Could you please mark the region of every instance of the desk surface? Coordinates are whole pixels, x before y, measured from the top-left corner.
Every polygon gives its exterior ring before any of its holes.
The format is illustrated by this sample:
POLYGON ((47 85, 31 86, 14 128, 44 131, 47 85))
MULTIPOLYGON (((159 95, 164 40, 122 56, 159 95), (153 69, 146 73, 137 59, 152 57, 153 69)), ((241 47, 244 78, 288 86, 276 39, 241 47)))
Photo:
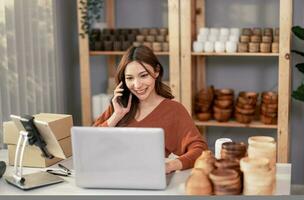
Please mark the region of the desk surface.
MULTIPOLYGON (((131 190, 97 189, 84 189, 76 186, 75 182, 74 175, 67 177, 62 177, 66 180, 62 183, 49 186, 26 191, 21 190, 13 186, 8 184, 2 177, 0 180, 0 194, 3 195, 185 195, 184 184, 187 179, 189 175, 191 170, 186 170, 184 171, 179 171, 174 174, 168 186, 165 190, 131 190)), ((290 195, 291 173, 291 164, 277 164, 277 173, 276 177, 277 181, 276 188, 276 195, 290 195)), ((7 162, 7 150, 0 150, 0 160, 3 160, 7 162)), ((42 170, 37 168, 24 168, 24 174, 36 172, 42 170)), ((61 162, 63 164, 72 170, 72 159, 70 158, 61 162)), ((9 166, 6 171, 5 176, 11 175, 13 170, 13 166, 9 166)), ((57 164, 51 167, 58 167, 57 164)))

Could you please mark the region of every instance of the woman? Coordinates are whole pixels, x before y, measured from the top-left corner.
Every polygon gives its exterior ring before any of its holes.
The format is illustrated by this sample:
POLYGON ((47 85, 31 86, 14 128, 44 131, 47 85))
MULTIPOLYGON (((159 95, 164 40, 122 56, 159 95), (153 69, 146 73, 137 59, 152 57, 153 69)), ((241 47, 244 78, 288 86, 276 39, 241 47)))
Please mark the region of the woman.
POLYGON ((114 91, 114 96, 108 109, 95 121, 94 126, 115 127, 115 126, 132 127, 159 127, 164 129, 165 135, 165 146, 166 158, 171 152, 180 157, 166 163, 166 174, 177 170, 181 170, 193 167, 195 160, 201 155, 202 151, 207 149, 207 144, 202 139, 200 133, 195 126, 190 116, 182 104, 172 100, 174 98, 169 87, 162 83, 163 68, 154 54, 148 47, 142 46, 137 47, 130 47, 124 55, 121 60, 118 67, 116 77, 116 81, 118 85, 114 91))

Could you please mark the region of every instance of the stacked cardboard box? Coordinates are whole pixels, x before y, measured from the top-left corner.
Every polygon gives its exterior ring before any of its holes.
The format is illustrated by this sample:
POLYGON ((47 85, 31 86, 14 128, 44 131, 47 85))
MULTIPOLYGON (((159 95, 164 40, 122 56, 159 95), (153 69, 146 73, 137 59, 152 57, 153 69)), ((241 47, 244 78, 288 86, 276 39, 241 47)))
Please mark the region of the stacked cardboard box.
MULTIPOLYGON (((26 145, 23 160, 23 166, 32 167, 47 167, 56 163, 63 159, 71 156, 72 152, 70 130, 73 125, 72 115, 55 114, 45 113, 41 113, 34 116, 36 120, 44 123, 40 124, 35 123, 38 129, 42 135, 47 144, 47 149, 56 157, 52 159, 47 159, 42 156, 42 152, 40 150, 37 146, 32 146, 26 145), (43 130, 43 135, 41 132, 43 130)), ((13 121, 8 121, 3 124, 4 139, 4 143, 8 145, 8 156, 10 165, 14 165, 14 160, 15 156, 16 146, 19 136, 19 131, 17 127, 13 121)))

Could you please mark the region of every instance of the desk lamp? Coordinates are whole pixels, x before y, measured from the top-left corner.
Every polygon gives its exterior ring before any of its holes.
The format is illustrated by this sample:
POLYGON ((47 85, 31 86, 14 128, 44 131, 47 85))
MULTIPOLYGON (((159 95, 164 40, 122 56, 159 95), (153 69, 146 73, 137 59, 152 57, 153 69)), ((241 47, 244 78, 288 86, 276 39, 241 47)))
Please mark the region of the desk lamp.
POLYGON ((30 145, 34 145, 40 148, 43 156, 49 159, 53 159, 53 155, 49 153, 48 149, 46 147, 47 145, 34 123, 34 116, 25 115, 21 117, 20 116, 10 115, 11 118, 15 123, 20 132, 16 150, 15 154, 14 167, 14 171, 12 176, 7 176, 6 179, 7 182, 21 189, 26 190, 32 189, 49 185, 62 182, 65 180, 52 174, 45 172, 40 172, 29 174, 23 175, 22 165, 24 150, 27 143, 30 145), (19 166, 17 165, 19 161, 19 166))

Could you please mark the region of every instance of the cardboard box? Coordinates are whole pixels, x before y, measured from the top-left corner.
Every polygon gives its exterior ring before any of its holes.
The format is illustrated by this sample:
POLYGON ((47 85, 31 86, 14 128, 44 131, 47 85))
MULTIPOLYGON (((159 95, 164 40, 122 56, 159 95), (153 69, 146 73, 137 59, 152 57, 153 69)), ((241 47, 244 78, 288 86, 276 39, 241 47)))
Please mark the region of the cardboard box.
MULTIPOLYGON (((44 168, 53 165, 62 160, 63 159, 58 158, 48 159, 42 157, 42 153, 40 149, 36 146, 26 146, 25 148, 23 160, 23 166, 28 167, 40 167, 44 168)), ((66 156, 69 157, 72 155, 71 146, 71 137, 67 137, 59 141, 60 145, 65 153, 66 156)), ((15 153, 16 149, 16 145, 10 145, 12 144, 8 145, 8 151, 9 165, 14 165, 15 153)))
MULTIPOLYGON (((46 122, 47 123, 51 130, 52 134, 56 139, 58 141, 69 136, 70 136, 70 130, 73 125, 72 115, 59 114, 45 113, 39 113, 41 114, 34 115, 36 121, 46 122)), ((10 122, 5 122, 3 123, 4 143, 7 144, 17 144, 19 136, 19 132, 17 127, 13 121, 8 121, 10 122)), ((37 126, 37 123, 34 124, 37 126)))
MULTIPOLYGON (((54 164, 72 155, 71 140, 70 134, 70 130, 73 125, 72 115, 55 114, 45 113, 41 113, 34 116, 34 122, 37 128, 47 144, 47 148, 50 153, 56 157, 56 158, 50 160, 45 158, 41 156, 42 152, 40 150, 37 146, 33 146, 27 145, 25 151, 23 162, 23 166, 34 167, 46 167, 54 164)), ((20 129, 24 129, 20 122, 13 121, 3 122, 4 143, 8 145, 9 160, 9 164, 13 165, 16 147, 18 141, 20 129)))

